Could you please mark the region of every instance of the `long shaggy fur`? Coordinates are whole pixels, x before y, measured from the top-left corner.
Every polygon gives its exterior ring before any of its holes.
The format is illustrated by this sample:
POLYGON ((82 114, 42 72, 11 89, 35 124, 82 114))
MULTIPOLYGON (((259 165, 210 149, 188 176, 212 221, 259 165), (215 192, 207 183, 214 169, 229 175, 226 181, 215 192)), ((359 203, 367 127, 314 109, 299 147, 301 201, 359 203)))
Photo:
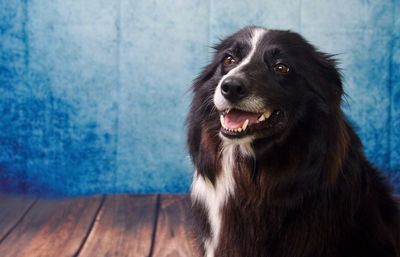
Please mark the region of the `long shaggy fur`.
POLYGON ((197 223, 199 244, 205 257, 400 257, 400 238, 399 211, 380 172, 366 160, 360 140, 345 118, 340 106, 343 92, 341 79, 333 57, 318 51, 298 34, 287 31, 268 30, 258 48, 266 48, 259 52, 264 55, 273 46, 284 52, 295 73, 289 78, 282 79, 273 77, 266 67, 264 76, 254 72, 253 77, 256 82, 265 79, 268 90, 262 93, 270 105, 285 110, 285 125, 275 129, 266 137, 257 137, 250 143, 252 154, 245 155, 239 146, 220 135, 219 111, 212 102, 215 90, 224 73, 221 62, 227 50, 239 42, 244 42, 256 27, 247 27, 225 39, 216 47, 213 60, 196 79, 193 86, 193 98, 188 118, 188 144, 191 157, 195 167, 194 184, 198 178, 205 182, 204 191, 205 197, 198 196, 198 192, 193 193, 193 209, 197 223), (219 227, 217 240, 211 240, 215 233, 210 217, 210 207, 215 199, 207 198, 207 190, 214 190, 223 176, 224 168, 223 153, 227 143, 234 144, 232 154, 232 193, 225 195, 226 199, 217 208, 219 227))

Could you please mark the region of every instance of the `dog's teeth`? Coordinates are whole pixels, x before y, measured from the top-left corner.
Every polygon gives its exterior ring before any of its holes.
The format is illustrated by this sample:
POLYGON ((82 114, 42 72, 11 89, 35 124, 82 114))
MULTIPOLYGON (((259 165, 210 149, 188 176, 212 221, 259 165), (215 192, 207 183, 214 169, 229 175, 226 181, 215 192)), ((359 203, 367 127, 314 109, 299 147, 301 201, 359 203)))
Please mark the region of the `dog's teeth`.
POLYGON ((238 132, 242 132, 242 128, 238 128, 237 130, 238 132))
POLYGON ((259 122, 264 121, 266 119, 263 113, 258 119, 259 122))
POLYGON ((243 124, 241 129, 244 131, 245 131, 248 125, 249 121, 247 118, 246 120, 243 124))
POLYGON ((222 115, 220 115, 220 122, 223 128, 224 127, 225 128, 224 120, 224 116, 222 115))
POLYGON ((267 111, 263 113, 263 115, 267 120, 271 115, 272 113, 269 111, 267 111))

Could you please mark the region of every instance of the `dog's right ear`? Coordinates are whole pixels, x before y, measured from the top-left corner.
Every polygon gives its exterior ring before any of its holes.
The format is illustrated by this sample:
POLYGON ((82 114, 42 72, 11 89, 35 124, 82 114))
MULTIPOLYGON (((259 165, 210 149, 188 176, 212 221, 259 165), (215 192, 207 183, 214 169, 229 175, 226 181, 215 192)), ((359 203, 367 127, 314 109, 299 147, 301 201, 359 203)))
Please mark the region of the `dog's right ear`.
POLYGON ((203 68, 202 72, 195 78, 192 89, 194 93, 198 92, 202 85, 212 78, 218 66, 216 63, 212 62, 203 68))
POLYGON ((213 53, 212 61, 210 63, 203 68, 201 73, 194 80, 192 89, 194 93, 198 92, 202 87, 205 83, 210 82, 215 73, 219 71, 220 61, 222 58, 218 52, 213 53))
POLYGON ((224 39, 221 39, 220 42, 213 46, 212 47, 214 50, 211 61, 208 65, 203 68, 201 73, 196 78, 194 81, 193 87, 193 91, 196 92, 203 84, 211 79, 215 73, 220 71, 219 67, 221 63, 221 62, 225 56, 224 51, 225 53, 225 49, 227 49, 233 44, 234 40, 234 35, 232 35, 224 39))
POLYGON ((187 143, 192 161, 199 174, 206 177, 212 182, 215 180, 215 171, 219 162, 217 161, 219 154, 218 148, 220 143, 220 138, 218 137, 219 129, 219 114, 216 110, 213 101, 213 97, 215 89, 218 83, 219 76, 215 76, 217 72, 220 72, 220 61, 222 58, 220 52, 216 51, 213 56, 212 62, 203 68, 202 72, 197 76, 193 83, 192 88, 193 97, 192 100, 189 113, 187 117, 187 121, 188 134, 187 143))
POLYGON ((218 169, 219 161, 218 163, 219 153, 219 144, 220 140, 219 137, 210 131, 203 128, 201 128, 201 122, 192 120, 193 123, 189 123, 188 138, 188 145, 191 158, 197 172, 208 179, 214 184, 216 173, 218 169))
POLYGON ((215 180, 215 170, 217 169, 218 161, 217 161, 219 153, 218 149, 220 141, 218 134, 219 114, 215 109, 213 101, 213 96, 217 81, 213 81, 213 77, 218 68, 219 62, 212 62, 204 68, 200 75, 195 80, 192 88, 194 96, 193 96, 187 120, 188 135, 187 139, 187 143, 192 161, 198 173, 203 176, 208 178, 213 183, 215 180))

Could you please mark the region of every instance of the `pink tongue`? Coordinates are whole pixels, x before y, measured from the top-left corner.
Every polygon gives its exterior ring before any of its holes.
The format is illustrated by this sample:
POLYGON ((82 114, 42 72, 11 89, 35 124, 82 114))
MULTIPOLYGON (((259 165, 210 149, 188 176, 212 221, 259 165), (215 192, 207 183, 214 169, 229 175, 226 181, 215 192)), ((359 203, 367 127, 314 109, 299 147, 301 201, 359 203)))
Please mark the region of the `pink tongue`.
POLYGON ((233 129, 240 128, 246 120, 247 118, 249 121, 248 126, 254 124, 257 120, 258 116, 260 116, 260 114, 256 113, 247 112, 233 109, 235 110, 231 110, 228 114, 225 114, 224 119, 224 124, 226 128, 233 129))

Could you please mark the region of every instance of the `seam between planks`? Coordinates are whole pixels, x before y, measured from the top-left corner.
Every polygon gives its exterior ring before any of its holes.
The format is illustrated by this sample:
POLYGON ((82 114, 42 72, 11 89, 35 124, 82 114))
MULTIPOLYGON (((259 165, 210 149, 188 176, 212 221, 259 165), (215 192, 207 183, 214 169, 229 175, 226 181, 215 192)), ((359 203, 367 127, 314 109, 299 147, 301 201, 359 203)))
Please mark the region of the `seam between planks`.
POLYGON ((0 238, 0 245, 12 232, 22 221, 26 216, 28 213, 38 201, 38 199, 35 199, 27 208, 25 211, 12 227, 6 232, 2 238, 0 238))
POLYGON ((81 253, 82 250, 88 239, 88 238, 92 231, 94 227, 97 222, 98 216, 104 204, 106 197, 106 195, 103 195, 99 205, 96 211, 93 219, 80 245, 77 251, 73 256, 74 257, 78 257, 81 253))
POLYGON ((148 257, 152 257, 154 253, 154 249, 156 238, 158 223, 159 214, 160 210, 161 202, 161 197, 159 193, 157 196, 155 212, 154 219, 154 223, 152 233, 150 250, 149 251, 148 257))

